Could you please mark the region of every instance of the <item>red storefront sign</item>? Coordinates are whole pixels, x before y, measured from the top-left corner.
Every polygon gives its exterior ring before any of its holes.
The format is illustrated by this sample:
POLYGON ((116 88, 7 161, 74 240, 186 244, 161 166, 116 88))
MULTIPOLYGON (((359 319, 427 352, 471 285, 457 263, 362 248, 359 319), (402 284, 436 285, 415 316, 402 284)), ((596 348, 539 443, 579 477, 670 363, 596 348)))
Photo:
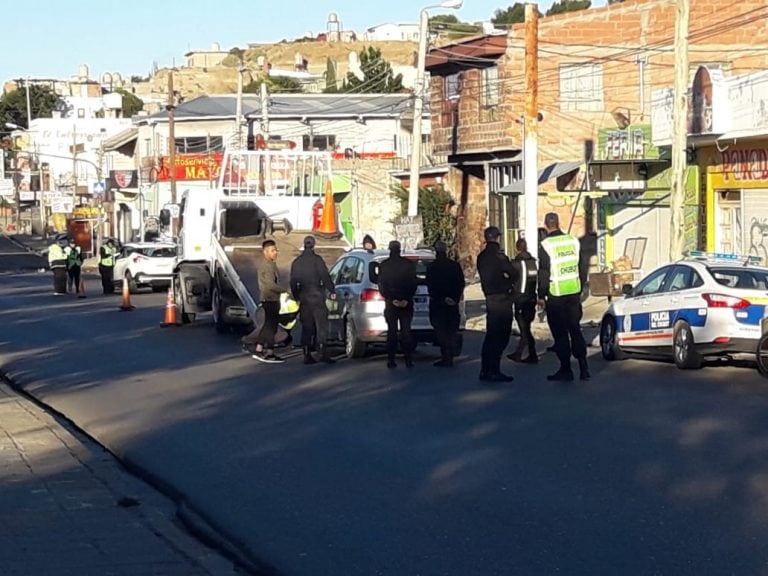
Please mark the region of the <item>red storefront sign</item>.
MULTIPOLYGON (((219 177, 223 156, 222 154, 178 154, 175 158, 175 179, 178 181, 195 181, 214 180, 219 177)), ((157 178, 158 181, 168 181, 171 179, 170 164, 170 158, 166 156, 160 158, 160 166, 157 178)))

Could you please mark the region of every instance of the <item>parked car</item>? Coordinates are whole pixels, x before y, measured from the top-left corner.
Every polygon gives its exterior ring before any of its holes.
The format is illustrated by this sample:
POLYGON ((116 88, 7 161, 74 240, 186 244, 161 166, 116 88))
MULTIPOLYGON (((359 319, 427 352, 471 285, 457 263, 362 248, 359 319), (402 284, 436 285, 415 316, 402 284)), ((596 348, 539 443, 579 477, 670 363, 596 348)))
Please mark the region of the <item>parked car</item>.
MULTIPOLYGON (((376 283, 378 264, 390 256, 387 250, 367 251, 363 249, 352 249, 341 256, 331 268, 330 274, 336 286, 336 299, 327 301, 329 312, 329 336, 332 341, 343 343, 347 356, 351 358, 362 357, 370 345, 386 343, 387 326, 384 316, 385 303, 376 283)), ((412 331, 416 342, 434 343, 434 332, 429 320, 429 296, 425 282, 427 265, 436 258, 431 250, 417 250, 403 253, 404 257, 414 260, 417 266, 418 288, 414 301, 414 312, 412 331)), ((463 300, 460 304, 461 318, 460 330, 464 330, 466 319, 463 300)), ((460 331, 456 353, 460 353, 463 343, 463 335, 460 331)))
POLYGON ((662 356, 672 357, 680 369, 699 369, 705 357, 729 357, 747 355, 754 357, 768 303, 768 269, 759 265, 760 258, 691 251, 684 260, 658 267, 640 281, 636 287, 624 286, 625 297, 613 302, 602 319, 600 337, 602 356, 608 360, 620 359, 627 354, 662 356))
POLYGON ((115 260, 114 275, 114 282, 120 286, 126 278, 131 293, 135 293, 142 288, 149 287, 154 291, 165 290, 170 286, 177 253, 176 244, 164 242, 140 242, 138 243, 129 243, 122 245, 115 260))

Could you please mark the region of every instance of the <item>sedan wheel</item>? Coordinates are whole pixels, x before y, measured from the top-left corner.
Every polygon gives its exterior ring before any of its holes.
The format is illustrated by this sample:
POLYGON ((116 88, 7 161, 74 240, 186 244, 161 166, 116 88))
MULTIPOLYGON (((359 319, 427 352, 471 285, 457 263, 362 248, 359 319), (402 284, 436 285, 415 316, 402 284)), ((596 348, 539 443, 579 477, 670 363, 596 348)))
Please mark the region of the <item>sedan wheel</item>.
POLYGON ((697 369, 701 367, 702 363, 702 359, 695 349, 695 344, 692 332, 690 326, 685 322, 680 322, 675 329, 673 339, 673 351, 675 364, 681 369, 697 369))

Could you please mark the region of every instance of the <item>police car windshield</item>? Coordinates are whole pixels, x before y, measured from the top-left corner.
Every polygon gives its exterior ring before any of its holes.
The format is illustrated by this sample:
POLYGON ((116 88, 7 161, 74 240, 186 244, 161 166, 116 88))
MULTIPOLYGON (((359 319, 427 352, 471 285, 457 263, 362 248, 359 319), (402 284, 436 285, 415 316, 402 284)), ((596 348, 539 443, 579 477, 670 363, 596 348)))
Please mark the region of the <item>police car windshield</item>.
POLYGON ((736 289, 768 290, 768 271, 756 269, 744 268, 718 267, 716 268, 709 268, 712 277, 721 285, 736 289))

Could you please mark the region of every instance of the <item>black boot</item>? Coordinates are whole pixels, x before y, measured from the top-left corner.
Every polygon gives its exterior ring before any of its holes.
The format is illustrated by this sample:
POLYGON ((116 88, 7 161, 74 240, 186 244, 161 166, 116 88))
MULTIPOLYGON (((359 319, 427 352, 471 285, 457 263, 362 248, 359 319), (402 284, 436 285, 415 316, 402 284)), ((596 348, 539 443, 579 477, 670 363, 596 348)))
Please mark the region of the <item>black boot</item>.
POLYGON ((547 380, 550 381, 569 382, 573 381, 574 377, 573 373, 569 366, 561 366, 559 370, 555 373, 546 377, 547 380))
POLYGON ((591 378, 586 357, 583 357, 578 359, 579 366, 580 370, 580 380, 588 380, 591 378))
POLYGON ((336 360, 331 357, 328 350, 327 345, 323 345, 320 347, 321 359, 322 362, 328 364, 335 364, 336 360))
POLYGON ((308 345, 303 348, 304 354, 304 363, 305 365, 309 365, 316 364, 317 362, 313 356, 312 357, 311 349, 308 345))

